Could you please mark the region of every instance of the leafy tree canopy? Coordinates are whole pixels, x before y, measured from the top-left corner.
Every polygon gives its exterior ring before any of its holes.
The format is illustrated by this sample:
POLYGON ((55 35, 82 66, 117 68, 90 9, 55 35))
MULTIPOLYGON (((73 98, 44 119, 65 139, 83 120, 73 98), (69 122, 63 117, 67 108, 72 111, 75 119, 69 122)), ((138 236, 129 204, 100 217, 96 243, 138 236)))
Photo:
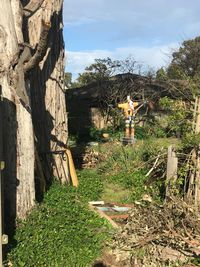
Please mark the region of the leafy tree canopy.
POLYGON ((109 80, 111 76, 116 75, 114 74, 131 73, 139 72, 141 68, 141 64, 140 66, 135 59, 131 56, 130 56, 123 60, 114 60, 108 57, 109 58, 101 59, 95 59, 95 63, 94 63, 84 69, 86 71, 79 75, 73 87, 79 87, 84 86, 93 82, 99 82, 109 80))
POLYGON ((179 49, 172 54, 172 61, 167 71, 170 78, 180 79, 186 76, 193 78, 200 75, 200 36, 197 37, 193 39, 184 41, 179 49))
POLYGON ((72 85, 72 73, 68 72, 66 72, 64 77, 65 87, 67 89, 71 87, 72 85))

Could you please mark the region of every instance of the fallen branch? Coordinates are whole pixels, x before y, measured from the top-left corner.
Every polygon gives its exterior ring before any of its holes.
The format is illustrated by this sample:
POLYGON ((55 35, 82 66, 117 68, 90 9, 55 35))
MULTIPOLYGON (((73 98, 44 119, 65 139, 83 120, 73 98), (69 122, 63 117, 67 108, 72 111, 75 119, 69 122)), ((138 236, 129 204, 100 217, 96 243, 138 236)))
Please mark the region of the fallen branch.
MULTIPOLYGON (((161 155, 162 154, 159 154, 156 159, 152 167, 149 171, 145 176, 146 177, 148 177, 157 166, 158 160, 160 159, 161 155)), ((163 148, 163 146, 161 149, 162 152, 163 148)))
POLYGON ((200 233, 199 216, 195 211, 192 206, 189 205, 175 196, 170 196, 170 200, 162 206, 158 206, 151 203, 146 206, 138 205, 133 207, 129 214, 127 221, 121 231, 116 233, 112 246, 113 253, 119 256, 120 260, 127 263, 127 266, 131 266, 132 259, 140 259, 141 248, 144 249, 143 262, 143 266, 150 266, 153 262, 155 266, 160 266, 160 262, 164 267, 167 260, 174 263, 180 260, 181 263, 200 257, 200 233))
MULTIPOLYGON (((158 156, 151 158, 145 162, 140 165, 139 167, 135 168, 135 170, 140 170, 141 169, 150 162, 156 159, 157 159, 158 156)), ((167 152, 160 154, 160 157, 168 155, 167 154, 167 152)))
POLYGON ((195 239, 189 240, 189 239, 184 237, 179 234, 174 230, 170 230, 172 231, 167 232, 164 234, 163 235, 164 237, 171 238, 177 237, 183 242, 186 244, 187 244, 187 250, 192 253, 198 256, 200 255, 200 243, 196 240, 195 239))
POLYGON ((151 242, 156 240, 156 238, 157 240, 156 235, 153 235, 146 237, 143 239, 134 244, 133 244, 132 248, 137 248, 135 247, 140 248, 146 245, 151 242))

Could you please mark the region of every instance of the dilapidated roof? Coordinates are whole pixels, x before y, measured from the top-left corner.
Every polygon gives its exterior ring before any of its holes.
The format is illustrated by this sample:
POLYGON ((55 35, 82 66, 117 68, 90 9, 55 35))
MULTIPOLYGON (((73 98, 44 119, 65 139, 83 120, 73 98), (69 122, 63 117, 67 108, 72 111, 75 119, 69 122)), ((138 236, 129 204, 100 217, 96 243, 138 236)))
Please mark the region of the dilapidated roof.
POLYGON ((94 82, 85 86, 77 88, 69 89, 66 92, 67 99, 72 99, 87 100, 94 104, 97 99, 104 97, 114 90, 119 91, 117 92, 123 91, 124 95, 129 95, 135 99, 147 99, 155 101, 161 97, 167 96, 173 98, 180 98, 184 100, 191 99, 191 95, 189 90, 187 90, 188 83, 185 81, 175 80, 161 81, 154 78, 140 75, 127 73, 128 74, 119 74, 112 77, 109 80, 103 81, 94 82), (185 88, 185 90, 182 89, 185 88))

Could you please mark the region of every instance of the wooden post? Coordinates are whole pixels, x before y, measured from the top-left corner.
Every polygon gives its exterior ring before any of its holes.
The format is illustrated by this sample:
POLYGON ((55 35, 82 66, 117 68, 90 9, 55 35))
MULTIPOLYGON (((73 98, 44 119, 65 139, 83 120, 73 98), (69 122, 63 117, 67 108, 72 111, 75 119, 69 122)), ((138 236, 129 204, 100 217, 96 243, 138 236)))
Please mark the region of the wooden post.
POLYGON ((195 185, 194 194, 195 200, 194 198, 195 205, 195 209, 196 207, 197 211, 200 206, 200 154, 199 156, 200 151, 198 151, 196 163, 196 172, 194 185, 195 185))
POLYGON ((4 169, 5 165, 3 157, 3 132, 2 113, 2 100, 3 102, 2 93, 2 89, 0 84, 0 267, 4 266, 3 265, 3 251, 2 249, 3 245, 8 243, 8 237, 7 235, 3 235, 3 220, 4 216, 3 215, 4 211, 4 207, 3 196, 2 198, 3 192, 2 171, 4 169))
POLYGON ((194 117, 195 115, 194 121, 196 117, 195 133, 199 133, 200 131, 200 98, 198 98, 197 102, 196 106, 197 104, 196 109, 196 111, 194 111, 194 117))
MULTIPOLYGON (((196 162, 195 171, 194 189, 194 199, 195 207, 197 210, 200 205, 200 152, 198 147, 196 162)), ((195 133, 197 134, 200 133, 200 98, 196 98, 195 102, 194 117, 194 124, 196 119, 195 129, 195 133)))
MULTIPOLYGON (((200 209, 200 143, 198 149, 194 148, 191 154, 191 167, 188 179, 187 191, 185 193, 185 198, 190 204, 194 204, 196 210, 200 209)), ((200 98, 196 97, 195 100, 194 105, 194 109, 192 109, 193 113, 193 118, 192 125, 193 133, 196 134, 200 133, 200 98)))
POLYGON ((195 130, 196 124, 195 120, 196 122, 197 109, 198 103, 198 99, 199 98, 195 97, 194 108, 193 113, 193 117, 192 128, 194 132, 195 130))
POLYGON ((188 188, 185 196, 185 200, 188 200, 186 201, 190 203, 194 200, 192 200, 192 195, 194 191, 195 185, 194 187, 194 183, 195 173, 193 169, 190 173, 189 177, 188 188))
POLYGON ((198 168, 196 172, 195 183, 195 207, 198 208, 200 201, 200 179, 199 164, 199 160, 198 158, 197 168, 198 168))
POLYGON ((69 166, 70 174, 73 186, 78 187, 79 184, 78 179, 75 168, 71 152, 68 148, 66 151, 66 154, 68 158, 69 166))
POLYGON ((171 189, 173 189, 173 184, 176 182, 177 178, 178 160, 178 159, 172 145, 171 144, 168 148, 167 168, 167 178, 166 197, 170 196, 171 192, 171 189))
POLYGON ((2 100, 3 100, 1 96, 1 87, 0 89, 0 266, 3 266, 2 251, 2 219, 2 177, 1 172, 4 166, 3 161, 3 149, 2 132, 2 107, 2 100))

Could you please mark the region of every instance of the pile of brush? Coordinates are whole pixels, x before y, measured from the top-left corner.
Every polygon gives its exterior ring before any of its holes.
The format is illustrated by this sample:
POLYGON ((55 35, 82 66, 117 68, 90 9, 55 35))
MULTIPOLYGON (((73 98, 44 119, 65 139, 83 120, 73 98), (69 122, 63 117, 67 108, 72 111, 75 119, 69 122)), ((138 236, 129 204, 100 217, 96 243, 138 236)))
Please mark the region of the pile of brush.
POLYGON ((85 168, 89 169, 92 168, 96 167, 97 163, 98 165, 100 153, 99 152, 94 150, 93 148, 89 147, 87 147, 85 151, 83 156, 83 160, 82 167, 85 168))
POLYGON ((162 206, 159 206, 148 202, 143 202, 140 204, 135 206, 130 212, 126 225, 115 235, 114 240, 111 246, 112 253, 116 256, 117 261, 125 266, 151 267, 168 266, 196 266, 194 265, 183 265, 191 261, 200 263, 200 215, 184 202, 176 199, 171 199, 170 201, 162 206))

